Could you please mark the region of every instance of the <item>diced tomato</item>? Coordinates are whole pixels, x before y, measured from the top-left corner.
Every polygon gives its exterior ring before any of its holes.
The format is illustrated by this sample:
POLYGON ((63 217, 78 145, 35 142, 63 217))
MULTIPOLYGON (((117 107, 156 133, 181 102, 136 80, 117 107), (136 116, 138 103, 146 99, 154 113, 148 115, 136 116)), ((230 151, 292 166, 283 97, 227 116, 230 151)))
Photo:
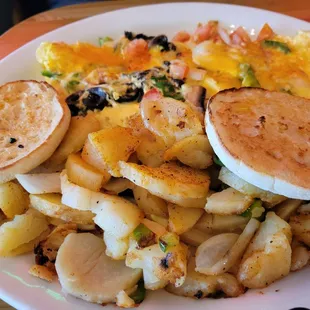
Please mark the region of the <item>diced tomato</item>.
POLYGON ((148 54, 148 44, 145 40, 141 39, 134 39, 133 41, 129 42, 127 46, 125 47, 124 54, 127 57, 132 58, 142 56, 146 54, 148 54))
POLYGON ((177 60, 174 60, 173 62, 172 60, 169 68, 169 72, 172 77, 172 78, 179 79, 183 79, 185 78, 187 74, 189 69, 185 62, 177 60))
POLYGON ((185 42, 189 40, 190 38, 190 34, 187 32, 185 31, 181 31, 179 32, 173 37, 172 41, 177 42, 185 42))
POLYGON ((218 34, 218 30, 217 32, 218 26, 218 22, 216 21, 210 21, 206 24, 199 24, 196 29, 193 35, 193 40, 195 43, 199 43, 207 40, 216 38, 218 34))
POLYGON ((143 99, 144 100, 154 101, 159 100, 162 96, 161 92, 156 88, 154 88, 150 90, 144 94, 143 99))
POLYGON ((271 27, 270 27, 266 22, 260 31, 257 37, 256 41, 260 42, 261 41, 268 39, 271 39, 274 35, 274 33, 271 27))
POLYGON ((242 46, 246 44, 247 43, 251 42, 251 40, 248 34, 244 28, 240 27, 238 27, 230 36, 232 44, 235 45, 242 46))
POLYGON ((219 27, 218 30, 219 38, 220 38, 222 42, 226 43, 227 45, 231 45, 231 40, 230 36, 228 32, 225 28, 221 27, 219 27))

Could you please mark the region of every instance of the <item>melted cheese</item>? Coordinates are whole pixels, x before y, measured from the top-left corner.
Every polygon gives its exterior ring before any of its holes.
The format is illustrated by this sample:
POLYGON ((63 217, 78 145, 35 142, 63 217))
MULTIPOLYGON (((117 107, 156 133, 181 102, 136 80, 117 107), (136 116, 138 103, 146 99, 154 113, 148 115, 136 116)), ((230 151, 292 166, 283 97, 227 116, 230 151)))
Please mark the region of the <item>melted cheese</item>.
POLYGON ((107 128, 115 127, 116 126, 120 126, 125 127, 125 121, 131 116, 139 112, 139 104, 135 103, 132 103, 128 104, 119 104, 114 107, 108 107, 104 108, 101 112, 96 113, 96 116, 100 123, 102 129, 107 128))
MULTIPOLYGON (((155 46, 146 51, 146 58, 135 57, 128 60, 124 54, 128 41, 121 39, 117 44, 117 48, 114 48, 115 42, 99 47, 94 46, 87 43, 78 43, 71 45, 63 43, 52 43, 46 42, 41 44, 37 51, 37 60, 42 64, 43 69, 62 74, 58 79, 47 79, 58 89, 65 88, 66 83, 72 79, 72 74, 77 72, 81 73, 80 82, 93 70, 97 68, 102 68, 112 75, 116 72, 126 72, 146 70, 157 66, 161 66, 164 61, 170 61, 176 59, 182 59, 190 68, 197 67, 207 70, 206 78, 202 81, 193 81, 189 80, 185 81, 190 84, 198 84, 207 88, 209 96, 223 89, 242 86, 239 80, 240 64, 246 63, 252 66, 255 75, 261 86, 269 90, 288 91, 296 95, 310 98, 310 63, 309 59, 310 39, 310 33, 301 32, 294 38, 277 36, 273 39, 288 44, 293 52, 286 54, 275 48, 263 48, 260 42, 249 43, 242 47, 232 47, 221 42, 205 41, 196 46, 193 42, 183 43, 176 43, 177 51, 162 52, 160 48, 155 46)), ((84 87, 82 83, 75 88, 84 87)))

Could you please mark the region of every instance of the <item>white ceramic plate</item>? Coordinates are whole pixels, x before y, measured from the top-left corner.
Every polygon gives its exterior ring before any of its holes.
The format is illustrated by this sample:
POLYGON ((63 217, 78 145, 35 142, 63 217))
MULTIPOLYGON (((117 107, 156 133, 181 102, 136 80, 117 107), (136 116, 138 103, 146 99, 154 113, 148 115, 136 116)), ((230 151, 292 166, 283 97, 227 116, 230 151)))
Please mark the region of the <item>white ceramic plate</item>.
MULTIPOLYGON (((0 62, 0 84, 13 80, 26 79, 41 79, 40 70, 35 58, 35 52, 40 42, 48 40, 57 41, 74 42, 78 40, 97 43, 98 37, 108 35, 112 37, 119 37, 125 30, 150 34, 164 34, 172 35, 179 30, 193 30, 197 23, 216 19, 232 29, 240 25, 245 27, 254 35, 267 21, 275 31, 281 34, 293 35, 299 30, 310 30, 309 23, 279 14, 257 9, 237 6, 207 3, 176 3, 138 7, 111 12, 93 17, 74 23, 42 36, 19 49, 0 62)), ((174 296, 163 291, 149 293, 146 300, 139 308, 140 310, 169 309, 187 310, 192 308, 196 310, 209 309, 215 309, 219 310, 230 309, 272 310, 276 309, 287 310, 294 307, 310 307, 309 289, 310 285, 310 268, 292 274, 263 290, 251 290, 239 298, 214 300, 208 299, 196 300, 174 296)), ((104 309, 99 305, 91 304, 62 294, 60 285, 56 282, 51 284, 28 275, 27 271, 34 262, 33 254, 12 258, 0 259, 0 298, 18 309, 44 310, 55 309, 62 310, 73 309, 77 310, 86 309, 104 309)), ((116 309, 114 305, 104 306, 105 310, 116 309)))

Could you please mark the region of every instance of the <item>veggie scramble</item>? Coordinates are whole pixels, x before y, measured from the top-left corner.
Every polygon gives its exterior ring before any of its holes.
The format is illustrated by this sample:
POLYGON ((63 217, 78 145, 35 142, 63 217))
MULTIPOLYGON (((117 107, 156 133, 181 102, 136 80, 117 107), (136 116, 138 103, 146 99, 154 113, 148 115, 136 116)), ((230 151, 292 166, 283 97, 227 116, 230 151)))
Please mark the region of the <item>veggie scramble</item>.
MULTIPOLYGON (((290 198, 263 190, 243 180, 229 170, 215 154, 205 133, 204 122, 205 108, 209 98, 225 88, 256 87, 310 99, 310 64, 309 60, 310 34, 302 31, 294 37, 278 36, 266 23, 253 40, 242 26, 230 33, 216 21, 199 24, 193 34, 181 30, 170 42, 165 35, 151 36, 126 31, 118 41, 105 36, 98 39, 98 46, 80 42, 73 44, 44 42, 38 47, 36 57, 42 68, 42 74, 65 100, 71 112, 70 126, 61 143, 51 157, 29 174, 17 174, 16 179, 0 185, 0 256, 14 256, 34 251, 35 263, 28 272, 46 281, 54 281, 57 276, 65 292, 93 303, 113 303, 126 308, 134 307, 143 302, 147 290, 165 289, 172 294, 195 298, 236 297, 244 293, 247 288, 262 288, 309 264, 310 228, 310 204, 305 201, 290 198)), ((17 142, 15 138, 9 138, 12 144, 17 142)))

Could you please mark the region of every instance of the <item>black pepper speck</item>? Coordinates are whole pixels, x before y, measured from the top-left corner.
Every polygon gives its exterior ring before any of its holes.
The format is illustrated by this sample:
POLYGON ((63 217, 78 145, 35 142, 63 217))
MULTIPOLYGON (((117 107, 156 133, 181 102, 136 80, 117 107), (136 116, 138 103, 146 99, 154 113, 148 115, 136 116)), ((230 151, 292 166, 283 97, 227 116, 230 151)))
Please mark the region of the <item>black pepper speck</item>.
POLYGON ((19 146, 18 144, 18 148, 24 148, 24 146, 20 144, 19 146))

